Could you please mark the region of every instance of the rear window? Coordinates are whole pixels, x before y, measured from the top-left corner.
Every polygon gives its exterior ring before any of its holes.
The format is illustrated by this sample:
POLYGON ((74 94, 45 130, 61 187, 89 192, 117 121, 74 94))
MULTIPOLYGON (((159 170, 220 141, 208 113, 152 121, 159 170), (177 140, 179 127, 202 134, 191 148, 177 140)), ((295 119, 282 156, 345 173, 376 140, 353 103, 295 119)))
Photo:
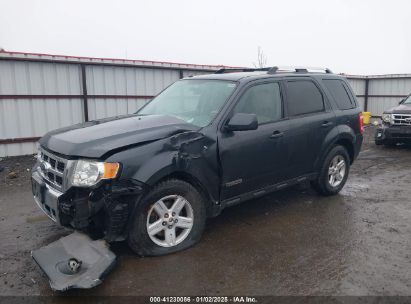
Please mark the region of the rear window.
POLYGON ((348 92, 346 88, 341 80, 337 80, 327 79, 328 80, 323 80, 323 82, 330 93, 333 97, 336 102, 339 109, 341 110, 345 110, 355 108, 355 105, 353 101, 350 97, 348 92))
POLYGON ((287 81, 287 96, 288 112, 289 116, 295 116, 324 111, 324 104, 323 97, 321 93, 317 87, 312 81, 306 80, 299 80, 295 81, 287 81))

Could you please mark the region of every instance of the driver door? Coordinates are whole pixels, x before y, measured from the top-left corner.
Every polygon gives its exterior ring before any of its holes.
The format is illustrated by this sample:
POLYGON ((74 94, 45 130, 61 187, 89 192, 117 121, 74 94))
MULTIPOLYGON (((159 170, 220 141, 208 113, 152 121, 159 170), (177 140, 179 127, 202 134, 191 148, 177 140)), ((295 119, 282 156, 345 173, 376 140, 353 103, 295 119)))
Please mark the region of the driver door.
POLYGON ((221 200, 232 198, 250 192, 254 191, 279 182, 284 178, 286 166, 285 162, 287 146, 284 144, 288 129, 288 121, 284 119, 281 86, 279 82, 259 82, 251 85, 243 90, 229 116, 230 117, 236 113, 256 114, 259 124, 257 130, 239 131, 221 131, 218 138, 219 152, 222 170, 221 200))

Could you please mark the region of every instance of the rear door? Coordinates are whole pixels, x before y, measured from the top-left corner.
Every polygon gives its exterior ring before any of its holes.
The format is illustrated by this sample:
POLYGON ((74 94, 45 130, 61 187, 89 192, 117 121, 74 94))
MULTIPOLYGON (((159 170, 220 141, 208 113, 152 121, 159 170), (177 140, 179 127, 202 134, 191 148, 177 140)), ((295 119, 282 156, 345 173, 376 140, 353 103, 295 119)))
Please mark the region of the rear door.
POLYGON ((278 81, 264 81, 251 84, 243 90, 226 120, 236 113, 248 113, 256 114, 259 124, 257 130, 241 131, 221 131, 218 138, 219 150, 222 171, 221 200, 238 196, 242 194, 256 190, 283 180, 286 169, 285 159, 287 154, 286 141, 288 129, 288 121, 284 119, 283 112, 282 87, 278 81))
POLYGON ((322 144, 327 134, 335 125, 335 115, 331 108, 325 95, 318 84, 312 79, 308 77, 301 77, 297 78, 291 78, 286 80, 286 95, 287 113, 290 123, 289 129, 290 145, 290 151, 287 158, 288 167, 287 178, 294 178, 305 174, 314 172, 314 165, 321 152, 322 144))
POLYGON ((360 133, 358 120, 358 116, 359 110, 355 99, 350 88, 348 86, 346 82, 341 79, 323 79, 322 81, 327 90, 335 104, 337 109, 336 112, 337 125, 347 125, 358 133, 360 133))

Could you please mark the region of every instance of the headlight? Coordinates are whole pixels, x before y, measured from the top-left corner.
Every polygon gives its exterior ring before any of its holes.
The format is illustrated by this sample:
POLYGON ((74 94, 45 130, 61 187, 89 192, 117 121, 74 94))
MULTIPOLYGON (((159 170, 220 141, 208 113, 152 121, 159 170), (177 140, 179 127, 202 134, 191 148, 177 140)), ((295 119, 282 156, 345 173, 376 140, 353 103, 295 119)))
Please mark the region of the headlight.
POLYGON ((386 114, 385 112, 382 116, 382 120, 387 123, 390 123, 391 121, 391 114, 386 114))
POLYGON ((73 186, 85 187, 94 185, 103 179, 114 179, 117 175, 120 167, 119 163, 112 163, 100 162, 84 160, 78 160, 75 167, 73 174, 72 183, 73 186))

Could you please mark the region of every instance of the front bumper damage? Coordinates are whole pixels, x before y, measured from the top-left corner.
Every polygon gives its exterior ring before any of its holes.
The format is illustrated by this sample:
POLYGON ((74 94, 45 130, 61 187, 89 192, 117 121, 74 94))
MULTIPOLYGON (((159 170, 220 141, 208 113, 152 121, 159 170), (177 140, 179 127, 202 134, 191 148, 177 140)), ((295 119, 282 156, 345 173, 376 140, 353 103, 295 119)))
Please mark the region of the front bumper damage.
POLYGON ((77 232, 60 239, 59 240, 37 250, 32 251, 32 257, 49 278, 51 289, 58 291, 65 291, 74 288, 91 288, 100 284, 105 275, 114 267, 116 259, 115 254, 109 250, 107 243, 103 240, 92 241, 87 235, 77 232))
POLYGON ((108 183, 102 183, 92 188, 78 188, 72 187, 62 192, 47 181, 37 164, 32 170, 32 190, 34 199, 39 208, 51 219, 58 224, 66 227, 73 228, 77 231, 70 235, 39 249, 32 251, 32 257, 49 278, 52 289, 60 291, 64 291, 73 288, 90 288, 99 284, 104 276, 113 268, 116 256, 108 248, 107 242, 124 240, 127 235, 129 220, 144 190, 144 184, 131 180, 119 180, 108 183))
POLYGON ((130 217, 144 190, 145 185, 133 180, 120 180, 103 183, 91 188, 80 188, 72 187, 64 192, 59 191, 44 178, 36 165, 32 172, 32 190, 34 199, 39 208, 51 219, 60 225, 82 231, 88 233, 94 237, 101 237, 108 241, 120 241, 125 239, 127 234, 127 229, 130 217))

